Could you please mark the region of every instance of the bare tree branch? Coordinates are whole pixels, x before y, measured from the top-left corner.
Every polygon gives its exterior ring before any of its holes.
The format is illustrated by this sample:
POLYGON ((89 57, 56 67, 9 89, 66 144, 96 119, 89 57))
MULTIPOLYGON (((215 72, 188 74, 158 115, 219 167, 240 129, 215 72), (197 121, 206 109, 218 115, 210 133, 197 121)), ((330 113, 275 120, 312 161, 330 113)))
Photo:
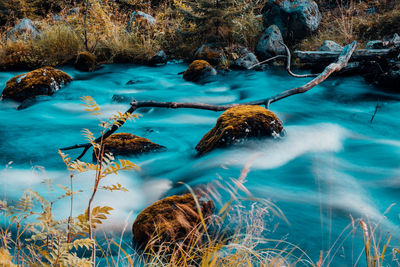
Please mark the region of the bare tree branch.
POLYGON ((291 65, 291 54, 289 49, 282 41, 281 43, 285 48, 287 55, 287 60, 286 69, 289 74, 290 75, 297 78, 317 77, 320 74, 304 74, 302 75, 296 74, 292 72, 290 67, 291 65))
MULTIPOLYGON (((328 78, 333 73, 338 71, 347 66, 348 62, 356 48, 358 42, 354 41, 343 49, 336 62, 329 64, 324 70, 324 71, 311 81, 302 86, 288 90, 274 96, 264 99, 249 102, 228 104, 229 105, 217 105, 201 103, 175 102, 142 101, 135 101, 131 102, 131 107, 124 114, 132 113, 139 108, 147 107, 170 108, 174 109, 179 108, 183 108, 200 109, 214 111, 223 111, 236 106, 243 105, 265 105, 268 109, 270 104, 295 94, 305 93, 328 78)), ((81 159, 92 145, 89 143, 62 148, 59 150, 70 150, 80 148, 85 148, 81 154, 77 159, 81 159)), ((125 121, 118 121, 119 123, 112 126, 103 136, 103 141, 107 138, 121 127, 125 121)), ((100 142, 102 137, 101 136, 95 140, 96 144, 100 142)))

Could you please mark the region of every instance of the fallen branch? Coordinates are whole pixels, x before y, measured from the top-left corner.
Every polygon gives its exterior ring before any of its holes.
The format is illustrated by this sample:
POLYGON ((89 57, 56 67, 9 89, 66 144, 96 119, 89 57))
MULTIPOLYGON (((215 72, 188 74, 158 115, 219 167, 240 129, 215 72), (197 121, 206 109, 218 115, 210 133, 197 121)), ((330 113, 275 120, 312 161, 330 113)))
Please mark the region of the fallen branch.
MULTIPOLYGON (((352 56, 351 61, 379 61, 380 59, 391 58, 397 56, 400 51, 400 47, 395 47, 390 49, 361 49, 354 52, 352 56)), ((334 51, 336 52, 328 51, 294 51, 294 57, 299 59, 302 63, 312 63, 331 62, 334 60, 340 55, 340 51, 334 51)))
POLYGON ((289 49, 282 41, 281 43, 285 48, 287 55, 287 60, 286 69, 289 74, 290 75, 297 78, 315 77, 319 75, 317 74, 302 74, 304 75, 295 74, 292 72, 290 67, 291 65, 291 54, 289 49))
MULTIPOLYGON (((170 108, 174 109, 179 108, 184 108, 199 109, 215 111, 223 111, 236 106, 243 105, 265 105, 268 109, 270 104, 290 96, 306 92, 325 80, 333 73, 339 71, 346 66, 354 51, 357 45, 356 40, 343 49, 336 62, 329 64, 324 70, 324 71, 315 78, 306 84, 302 86, 288 90, 274 96, 268 98, 250 102, 229 104, 227 105, 218 105, 199 103, 171 102, 145 101, 135 101, 131 102, 131 107, 124 114, 132 113, 139 108, 147 107, 170 108)), ((99 143, 103 137, 103 141, 115 132, 123 125, 125 121, 118 121, 119 123, 112 126, 103 136, 96 139, 95 142, 99 143)), ((70 150, 80 148, 85 148, 81 154, 77 159, 81 159, 92 145, 91 143, 86 143, 63 148, 59 150, 70 150)))

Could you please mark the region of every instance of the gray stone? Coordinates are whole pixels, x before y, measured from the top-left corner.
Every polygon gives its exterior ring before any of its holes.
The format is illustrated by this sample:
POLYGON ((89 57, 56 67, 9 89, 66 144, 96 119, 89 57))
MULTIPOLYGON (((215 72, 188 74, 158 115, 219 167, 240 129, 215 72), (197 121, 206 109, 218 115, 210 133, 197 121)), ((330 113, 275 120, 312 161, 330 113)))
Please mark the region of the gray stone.
POLYGON ((194 58, 198 60, 204 60, 214 66, 223 65, 226 60, 225 54, 222 48, 216 44, 212 43, 208 43, 210 44, 206 44, 202 45, 199 49, 198 48, 194 55, 194 58))
POLYGON ((6 37, 9 39, 14 40, 18 38, 19 36, 23 36, 24 38, 28 37, 37 38, 39 37, 41 33, 38 29, 33 23, 30 19, 24 18, 19 22, 16 26, 6 33, 6 37))
POLYGON ((154 17, 141 11, 135 11, 133 12, 132 13, 130 19, 127 26, 127 30, 129 33, 132 29, 132 27, 135 22, 139 22, 142 21, 149 25, 154 26, 155 22, 156 21, 154 17))
POLYGON ((283 43, 283 39, 279 28, 275 25, 270 25, 266 30, 258 42, 256 49, 256 53, 258 57, 262 60, 264 60, 277 55, 285 55, 286 52, 283 43))
POLYGON ((239 69, 249 69, 253 66, 259 63, 259 62, 256 56, 246 48, 242 47, 241 46, 238 50, 238 55, 239 57, 233 62, 231 67, 239 69))
POLYGON ((311 0, 268 0, 264 8, 263 19, 265 26, 273 25, 277 25, 281 31, 284 38, 297 39, 301 39, 313 32, 316 31, 321 21, 321 14, 316 3, 311 0))
POLYGON ((325 40, 322 45, 319 49, 319 51, 330 51, 334 52, 337 51, 341 51, 343 50, 343 46, 340 45, 333 41, 329 40, 325 40))
POLYGON ((150 63, 152 65, 157 65, 166 64, 168 59, 166 53, 162 50, 161 50, 157 52, 156 55, 151 58, 150 63))

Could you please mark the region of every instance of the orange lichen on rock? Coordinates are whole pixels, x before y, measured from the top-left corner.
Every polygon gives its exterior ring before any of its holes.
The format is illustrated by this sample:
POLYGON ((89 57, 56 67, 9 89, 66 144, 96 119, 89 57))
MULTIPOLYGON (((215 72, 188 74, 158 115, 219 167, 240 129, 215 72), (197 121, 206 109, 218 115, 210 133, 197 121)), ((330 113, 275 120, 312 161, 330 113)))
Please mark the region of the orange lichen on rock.
POLYGON ((85 71, 90 72, 94 70, 96 66, 96 56, 89 52, 85 51, 78 54, 75 64, 75 68, 81 71, 85 71))
POLYGON ((21 102, 27 99, 40 95, 52 95, 56 91, 66 84, 72 81, 71 77, 63 71, 50 67, 44 67, 27 73, 16 76, 9 80, 6 84, 6 86, 1 95, 2 99, 12 99, 21 102))
MULTIPOLYGON (((203 229, 200 225, 202 221, 198 211, 196 203, 192 194, 187 194, 183 195, 177 195, 165 198, 156 202, 142 211, 137 217, 132 227, 134 245, 142 248, 153 249, 159 246, 163 243, 187 242, 200 234, 203 229)), ((213 201, 203 199, 197 194, 202 216, 206 222, 213 213, 215 207, 213 201)))
POLYGON ((215 70, 207 61, 203 60, 194 60, 189 66, 187 70, 183 73, 183 77, 185 80, 192 81, 199 81, 203 79, 205 79, 210 76, 216 75, 216 71, 215 70))
MULTIPOLYGON (((122 155, 132 155, 164 149, 165 147, 152 142, 148 139, 134 135, 130 133, 118 133, 110 136, 103 142, 104 148, 104 153, 111 153, 115 156, 122 155)), ((93 151, 93 159, 97 159, 96 158, 97 151, 93 151)))
POLYGON ((254 137, 277 136, 283 131, 283 127, 282 123, 274 113, 260 106, 254 105, 240 105, 226 110, 218 119, 215 127, 206 134, 197 145, 196 149, 200 155, 219 147, 224 147, 241 141, 244 139, 254 137))

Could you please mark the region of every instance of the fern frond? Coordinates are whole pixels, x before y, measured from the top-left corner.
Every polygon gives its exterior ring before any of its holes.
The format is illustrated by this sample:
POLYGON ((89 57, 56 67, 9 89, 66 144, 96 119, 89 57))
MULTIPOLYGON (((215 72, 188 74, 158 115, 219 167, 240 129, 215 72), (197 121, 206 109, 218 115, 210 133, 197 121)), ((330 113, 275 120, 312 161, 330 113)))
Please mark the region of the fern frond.
POLYGON ((102 189, 107 190, 111 192, 115 191, 119 191, 128 192, 129 190, 121 185, 122 184, 117 183, 115 186, 115 184, 110 186, 103 186, 102 189))
POLYGON ((120 171, 125 170, 139 170, 140 168, 129 160, 124 160, 120 159, 119 162, 120 163, 116 162, 111 163, 108 167, 103 170, 102 175, 103 177, 113 173, 116 174, 120 171))
POLYGON ((81 99, 84 104, 81 104, 87 108, 83 109, 86 111, 89 111, 91 115, 97 116, 101 115, 100 108, 95 100, 90 96, 82 96, 81 99))

